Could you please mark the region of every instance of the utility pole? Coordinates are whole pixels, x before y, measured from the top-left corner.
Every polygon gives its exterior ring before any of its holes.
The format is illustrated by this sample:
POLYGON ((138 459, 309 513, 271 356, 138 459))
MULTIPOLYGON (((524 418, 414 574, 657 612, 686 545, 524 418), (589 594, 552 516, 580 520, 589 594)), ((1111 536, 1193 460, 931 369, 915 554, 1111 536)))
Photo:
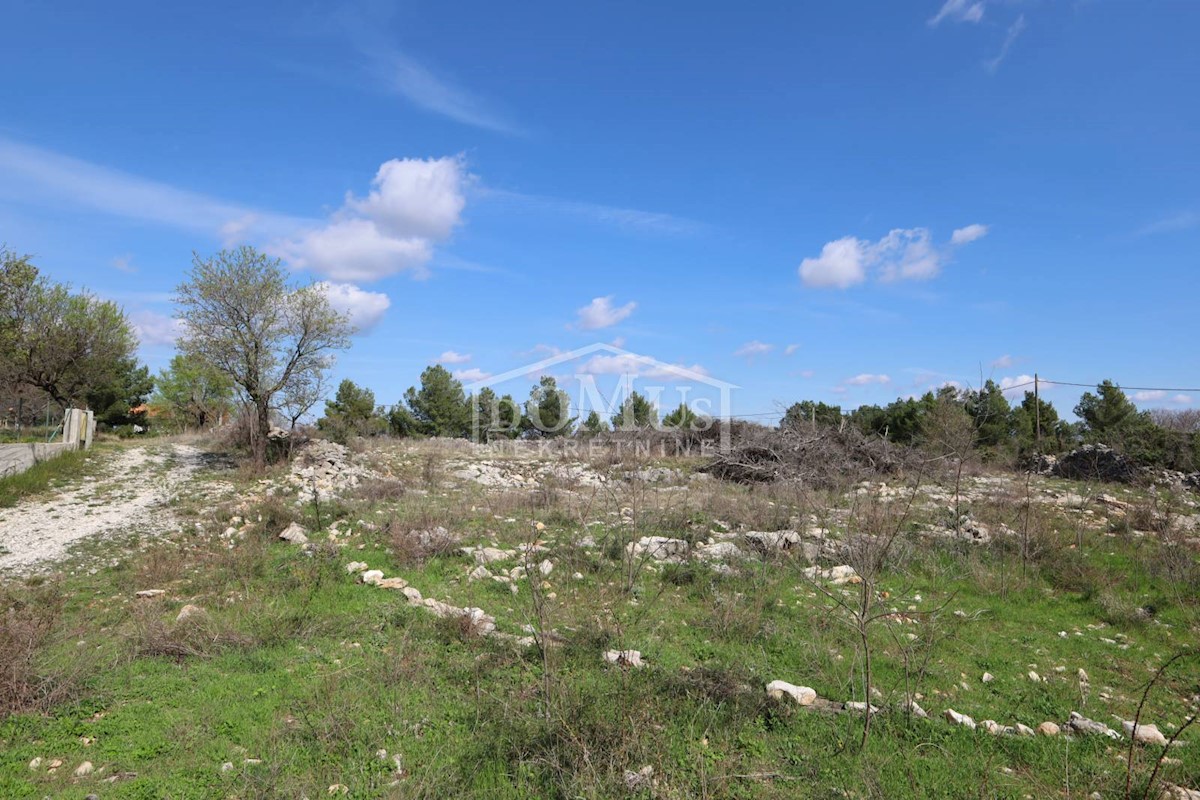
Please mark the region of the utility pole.
POLYGON ((1035 373, 1034 378, 1035 412, 1037 447, 1039 455, 1041 452, 1041 446, 1042 436, 1040 416, 1039 381, 1038 373, 1035 373))

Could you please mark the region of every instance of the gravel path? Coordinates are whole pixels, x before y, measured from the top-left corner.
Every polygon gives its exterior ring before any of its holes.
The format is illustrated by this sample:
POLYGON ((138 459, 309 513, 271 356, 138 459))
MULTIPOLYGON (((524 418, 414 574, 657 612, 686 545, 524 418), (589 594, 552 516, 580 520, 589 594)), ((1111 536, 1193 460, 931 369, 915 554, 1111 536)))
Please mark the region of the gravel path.
POLYGON ((151 534, 164 532, 174 524, 174 516, 165 505, 178 487, 187 482, 203 464, 203 452, 188 444, 136 446, 118 453, 107 463, 99 476, 73 484, 55 498, 23 502, 12 508, 0 510, 0 572, 26 573, 34 571, 39 564, 61 558, 73 543, 82 539, 120 532, 151 534))

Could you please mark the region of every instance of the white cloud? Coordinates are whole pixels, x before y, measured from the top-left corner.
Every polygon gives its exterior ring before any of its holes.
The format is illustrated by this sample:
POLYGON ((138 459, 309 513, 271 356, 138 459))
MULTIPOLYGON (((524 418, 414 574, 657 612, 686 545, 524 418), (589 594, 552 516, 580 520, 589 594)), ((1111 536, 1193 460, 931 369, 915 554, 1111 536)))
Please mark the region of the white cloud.
POLYGON ((982 19, 985 8, 985 0, 946 0, 936 15, 930 18, 927 22, 930 26, 936 26, 944 20, 949 20, 957 22, 963 22, 978 23, 982 19))
POLYGON ((458 370, 453 373, 453 377, 465 383, 472 383, 485 380, 492 377, 492 373, 490 373, 478 368, 469 368, 467 369, 458 370))
POLYGON ((446 365, 455 365, 465 363, 470 361, 472 357, 470 354, 462 354, 452 350, 448 350, 439 355, 437 362, 446 365))
POLYGON ((885 385, 891 382, 890 376, 883 374, 877 374, 863 373, 845 380, 844 384, 850 386, 864 386, 874 384, 885 385))
POLYGON ((183 328, 183 321, 154 311, 142 310, 130 314, 130 320, 140 344, 144 346, 153 346, 174 345, 177 338, 181 335, 183 328))
POLYGON ((113 268, 123 273, 132 274, 137 272, 137 268, 133 263, 133 258, 129 255, 123 255, 112 258, 111 264, 113 268))
POLYGON ((812 370, 804 370, 799 373, 800 377, 807 379, 814 377, 816 371, 812 370))
POLYGON ((980 238, 987 233, 987 225, 974 224, 954 231, 950 242, 941 247, 935 246, 928 228, 893 229, 875 243, 849 236, 826 243, 818 257, 804 259, 798 270, 804 284, 812 287, 844 289, 865 282, 871 272, 879 281, 927 280, 936 276, 950 259, 955 249, 980 238))
POLYGON ((1027 26, 1025 15, 1021 14, 1008 30, 999 52, 995 57, 984 62, 985 69, 991 74, 995 74, 1007 56, 1010 50, 1018 38, 1027 26))
POLYGON ((990 365, 992 369, 1007 369, 1012 367, 1016 361, 1013 356, 1006 354, 992 361, 990 365))
POLYGON ((790 356, 797 352, 801 345, 794 343, 786 346, 784 352, 785 356, 790 356))
POLYGON ((459 223, 465 203, 464 188, 468 179, 464 159, 460 156, 435 159, 393 159, 382 164, 372 182, 372 188, 366 199, 348 198, 347 207, 372 220, 386 233, 401 237, 415 236, 435 240, 446 239, 459 223))
POLYGON ((323 221, 272 213, 203 195, 8 140, 0 136, 0 199, 89 209, 124 218, 218 236, 226 247, 243 243, 262 243, 265 249, 298 269, 308 269, 334 281, 367 281, 406 271, 419 278, 426 275, 435 244, 446 239, 460 222, 470 177, 462 157, 431 159, 395 159, 381 164, 366 198, 347 197, 344 206, 323 221))
POLYGON ((577 326, 582 330, 596 330, 606 328, 616 324, 626 319, 633 313, 637 306, 637 302, 631 302, 619 307, 613 307, 613 295, 594 298, 588 305, 579 309, 577 326))
POLYGON ((954 230, 951 237, 951 244, 956 245, 963 245, 977 240, 986 236, 989 231, 989 226, 976 223, 954 230))
POLYGON ((0 196, 26 203, 60 204, 97 211, 114 216, 212 234, 240 220, 243 231, 252 228, 261 236, 283 236, 310 222, 299 218, 259 211, 234 203, 178 188, 0 137, 0 196))
POLYGON ((815 258, 805 258, 799 268, 799 274, 805 285, 816 287, 847 288, 865 281, 866 277, 868 243, 855 237, 846 237, 826 243, 823 247, 820 255, 815 258))
POLYGON ((926 280, 936 276, 940 271, 945 255, 933 247, 930 231, 924 228, 894 229, 875 245, 873 256, 881 265, 880 276, 883 281, 910 280, 926 280))
POLYGON ((1026 391, 1032 391, 1030 384, 1034 383, 1034 376, 1026 374, 1022 374, 1014 377, 1003 377, 997 382, 1004 394, 1013 395, 1022 394, 1026 391))
POLYGON ((578 374, 591 375, 626 375, 657 379, 676 379, 687 376, 679 374, 682 370, 704 376, 710 375, 708 370, 697 364, 692 365, 659 363, 646 358, 633 355, 618 355, 596 355, 581 365, 577 370, 578 374))
POLYGON ((386 294, 366 291, 354 285, 345 283, 320 282, 314 285, 325 293, 331 306, 336 310, 347 315, 359 334, 367 332, 381 320, 390 305, 390 300, 386 294))
POLYGON ((1132 400, 1139 403, 1168 403, 1176 405, 1186 405, 1191 403, 1193 399, 1190 395, 1181 393, 1171 395, 1168 390, 1141 390, 1130 396, 1132 400))
POLYGON ((372 189, 365 199, 348 195, 344 206, 333 214, 326 223, 309 228, 298 235, 273 243, 271 250, 297 268, 308 269, 335 280, 346 281, 370 281, 407 271, 417 278, 426 277, 435 242, 445 240, 460 222, 465 202, 464 191, 469 178, 462 157, 444 157, 437 159, 394 159, 382 164, 372 182, 372 189))
POLYGON ((752 360, 757 357, 766 355, 774 349, 774 345, 755 340, 742 345, 739 349, 734 352, 734 356, 745 358, 752 360))
POLYGON ((384 234, 370 219, 344 219, 306 232, 297 238, 274 243, 267 249, 298 269, 307 269, 338 281, 372 281, 406 270, 418 278, 428 277, 427 263, 433 255, 430 241, 419 238, 395 238, 384 234))

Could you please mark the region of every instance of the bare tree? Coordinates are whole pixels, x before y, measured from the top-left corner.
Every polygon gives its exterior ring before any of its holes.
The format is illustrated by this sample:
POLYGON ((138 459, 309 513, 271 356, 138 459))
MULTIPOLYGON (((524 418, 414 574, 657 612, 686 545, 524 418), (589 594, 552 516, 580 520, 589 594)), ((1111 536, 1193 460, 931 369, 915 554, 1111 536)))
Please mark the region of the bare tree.
POLYGON ((177 301, 185 328, 179 344, 184 353, 198 355, 229 376, 252 407, 251 444, 255 465, 265 464, 271 409, 277 394, 299 381, 307 381, 329 369, 333 351, 347 348, 353 328, 346 317, 334 310, 318 285, 295 287, 288 284, 281 262, 246 246, 233 250, 224 250, 207 260, 195 255, 188 280, 177 288, 177 301))
POLYGON ((961 494, 962 479, 966 465, 974 457, 978 436, 975 424, 961 402, 955 397, 941 393, 922 421, 922 431, 927 446, 932 449, 936 457, 950 463, 953 469, 954 481, 954 529, 958 531, 962 523, 961 494))

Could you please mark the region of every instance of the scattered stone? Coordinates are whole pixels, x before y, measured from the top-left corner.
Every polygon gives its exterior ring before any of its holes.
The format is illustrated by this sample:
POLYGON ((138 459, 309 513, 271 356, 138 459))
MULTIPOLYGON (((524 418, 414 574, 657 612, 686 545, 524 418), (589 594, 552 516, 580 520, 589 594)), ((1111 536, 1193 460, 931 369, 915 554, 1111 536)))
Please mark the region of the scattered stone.
POLYGON ((817 693, 812 688, 797 686, 779 679, 766 685, 766 692, 771 699, 779 700, 786 696, 792 698, 798 706, 811 706, 817 700, 817 693))
POLYGON ((1031 671, 1027 674, 1029 679, 1034 682, 1042 682, 1041 676, 1035 671, 1031 671))
POLYGON ((957 712, 952 709, 947 709, 944 713, 945 719, 952 724, 959 726, 965 727, 971 730, 976 730, 977 726, 974 720, 968 716, 957 712))
POLYGON ((28 767, 31 771, 35 771, 39 769, 43 761, 42 757, 36 757, 30 761, 28 767))
POLYGON ((697 560, 708 562, 715 561, 733 561, 740 560, 744 553, 732 542, 717 542, 712 544, 699 545, 696 549, 694 555, 697 560))
POLYGON ((384 573, 380 570, 369 570, 362 573, 360 577, 363 584, 374 585, 380 583, 384 578, 384 573))
POLYGON ((625 650, 619 651, 611 650, 603 653, 603 660, 607 663, 625 667, 637 668, 641 668, 645 666, 641 652, 636 650, 625 650))
POLYGON ((222 773, 226 773, 230 772, 235 768, 233 762, 226 762, 221 765, 220 770, 222 773))
POLYGON ((857 584, 862 582, 861 578, 850 565, 842 565, 823 569, 819 567, 809 567, 802 572, 809 580, 824 580, 834 585, 857 584))
POLYGON ((983 683, 987 684, 993 682, 995 679, 993 675, 989 672, 985 672, 981 679, 983 683))
POLYGON ((494 577, 490 571, 484 565, 479 565, 469 573, 468 580, 471 582, 482 580, 490 579, 494 577))
POLYGON ((91 774, 94 770, 93 764, 89 761, 85 761, 76 768, 74 772, 75 777, 85 777, 91 774))
POLYGON ((626 787, 629 792, 639 792, 653 788, 657 783, 654 777, 655 772, 652 766, 647 765, 637 771, 627 770, 624 774, 624 780, 626 787))
POLYGON ((1166 747, 1169 740, 1160 731, 1156 725, 1140 723, 1135 727, 1133 721, 1123 721, 1123 727, 1126 735, 1132 737, 1138 744, 1166 747))
POLYGON ((345 795, 349 793, 349 787, 343 784, 335 784, 328 787, 327 793, 331 796, 338 795, 345 795))
POLYGON ((1037 727, 1036 732, 1040 735, 1046 737, 1055 737, 1059 735, 1061 731, 1060 726, 1053 722, 1047 721, 1042 723, 1037 727))
POLYGON ((365 562, 353 561, 346 565, 345 569, 348 574, 360 573, 369 569, 369 565, 365 562))
POLYGON ((309 540, 302 526, 295 522, 293 522, 279 534, 279 539, 298 545, 308 544, 309 540))
POLYGON ((627 546, 627 550, 635 559, 643 557, 662 562, 679 563, 687 556, 689 545, 685 540, 659 536, 641 537, 637 542, 632 542, 627 546))
POLYGON ((795 530, 784 530, 771 532, 753 531, 745 533, 744 538, 747 544, 754 549, 765 555, 777 553, 800 545, 802 538, 795 530))
POLYGON ((162 589, 149 589, 145 590, 137 591, 135 596, 139 599, 152 599, 160 597, 166 594, 166 591, 162 589))
POLYGON ((181 623, 194 618, 200 618, 206 615, 205 609, 199 606, 191 604, 186 604, 179 611, 176 618, 176 623, 181 623))
POLYGON ((1091 735, 1104 736, 1114 740, 1120 740, 1120 734, 1102 723, 1085 718, 1077 712, 1072 712, 1066 726, 1069 731, 1081 735, 1091 735))
POLYGON ((374 584, 379 588, 389 590, 399 591, 405 589, 408 585, 405 579, 398 577, 393 577, 380 580, 374 584))
POLYGON ((857 713, 868 713, 872 715, 880 713, 882 709, 873 705, 860 701, 852 701, 844 703, 844 710, 857 713))
POLYGON ((1017 723, 1015 726, 1016 734, 1022 737, 1032 737, 1036 736, 1035 730, 1021 723, 1017 723))

